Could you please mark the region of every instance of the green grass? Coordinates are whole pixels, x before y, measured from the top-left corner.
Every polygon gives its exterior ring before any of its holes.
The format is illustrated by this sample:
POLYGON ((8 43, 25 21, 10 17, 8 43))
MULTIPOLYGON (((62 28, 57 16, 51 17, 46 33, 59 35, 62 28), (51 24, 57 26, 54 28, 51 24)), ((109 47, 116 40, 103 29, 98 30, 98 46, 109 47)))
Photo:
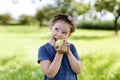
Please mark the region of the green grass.
MULTIPOLYGON (((0 26, 0 80, 43 80, 43 74, 40 68, 39 64, 37 64, 37 56, 38 48, 42 45, 46 43, 49 39, 50 31, 49 33, 49 28, 45 27, 45 28, 32 27, 24 26, 20 27, 20 26, 11 27, 13 26, 5 27, 0 26)), ((120 80, 120 37, 114 35, 114 31, 92 30, 81 30, 77 29, 75 33, 73 33, 71 37, 69 39, 70 42, 75 44, 79 54, 80 55, 83 66, 83 70, 82 70, 81 74, 78 75, 78 80, 120 80)))

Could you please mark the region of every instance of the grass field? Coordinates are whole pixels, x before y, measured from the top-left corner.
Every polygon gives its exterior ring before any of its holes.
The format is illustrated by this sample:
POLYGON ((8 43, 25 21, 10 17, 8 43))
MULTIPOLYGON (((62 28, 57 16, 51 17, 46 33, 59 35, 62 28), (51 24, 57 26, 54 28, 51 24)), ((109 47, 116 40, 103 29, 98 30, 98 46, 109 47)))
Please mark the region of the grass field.
MULTIPOLYGON (((49 28, 45 27, 44 28, 32 27, 24 26, 20 27, 20 26, 13 27, 9 26, 10 27, 4 27, 0 26, 0 80, 43 80, 43 74, 40 68, 39 64, 37 64, 37 56, 38 48, 42 45, 46 43, 49 39, 49 28)), ((76 30, 76 32, 72 34, 72 35, 69 39, 70 42, 75 44, 81 58, 83 66, 83 70, 82 70, 81 74, 78 75, 78 80, 120 80, 120 37, 114 35, 114 31, 93 30, 92 30, 76 30)))

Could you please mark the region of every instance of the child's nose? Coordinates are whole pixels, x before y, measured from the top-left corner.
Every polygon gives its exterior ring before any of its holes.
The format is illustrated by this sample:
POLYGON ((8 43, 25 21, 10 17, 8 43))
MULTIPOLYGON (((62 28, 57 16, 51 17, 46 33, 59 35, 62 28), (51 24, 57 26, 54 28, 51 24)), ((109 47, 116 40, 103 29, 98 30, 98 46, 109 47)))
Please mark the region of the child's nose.
POLYGON ((57 32, 57 35, 60 37, 62 37, 62 33, 60 32, 61 31, 57 32))

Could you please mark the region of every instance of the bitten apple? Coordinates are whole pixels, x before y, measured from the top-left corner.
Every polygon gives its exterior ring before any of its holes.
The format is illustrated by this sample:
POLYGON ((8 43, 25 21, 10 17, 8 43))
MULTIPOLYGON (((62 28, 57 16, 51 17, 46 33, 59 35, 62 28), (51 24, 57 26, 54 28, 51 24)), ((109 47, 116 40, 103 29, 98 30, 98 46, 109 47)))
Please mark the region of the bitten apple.
POLYGON ((57 40, 55 44, 55 48, 59 50, 61 47, 63 43, 63 40, 59 39, 60 40, 57 40))

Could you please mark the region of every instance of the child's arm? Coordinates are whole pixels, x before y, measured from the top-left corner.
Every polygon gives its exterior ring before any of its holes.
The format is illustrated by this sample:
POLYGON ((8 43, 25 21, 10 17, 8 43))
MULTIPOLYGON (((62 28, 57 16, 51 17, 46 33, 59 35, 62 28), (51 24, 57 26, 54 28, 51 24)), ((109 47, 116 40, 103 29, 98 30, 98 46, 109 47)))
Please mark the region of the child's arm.
POLYGON ((40 61, 41 67, 46 76, 50 78, 54 78, 58 71, 60 67, 63 55, 63 54, 57 52, 53 61, 51 62, 48 60, 44 60, 40 61))
POLYGON ((74 56, 70 50, 67 54, 70 65, 73 71, 73 72, 77 73, 77 74, 81 72, 82 66, 81 62, 77 60, 74 56))
POLYGON ((50 78, 54 78, 57 73, 59 70, 61 63, 63 55, 67 50, 67 46, 65 44, 61 44, 63 45, 59 48, 61 49, 57 49, 56 47, 56 54, 53 61, 51 62, 48 60, 44 60, 40 61, 41 67, 45 74, 50 78))

